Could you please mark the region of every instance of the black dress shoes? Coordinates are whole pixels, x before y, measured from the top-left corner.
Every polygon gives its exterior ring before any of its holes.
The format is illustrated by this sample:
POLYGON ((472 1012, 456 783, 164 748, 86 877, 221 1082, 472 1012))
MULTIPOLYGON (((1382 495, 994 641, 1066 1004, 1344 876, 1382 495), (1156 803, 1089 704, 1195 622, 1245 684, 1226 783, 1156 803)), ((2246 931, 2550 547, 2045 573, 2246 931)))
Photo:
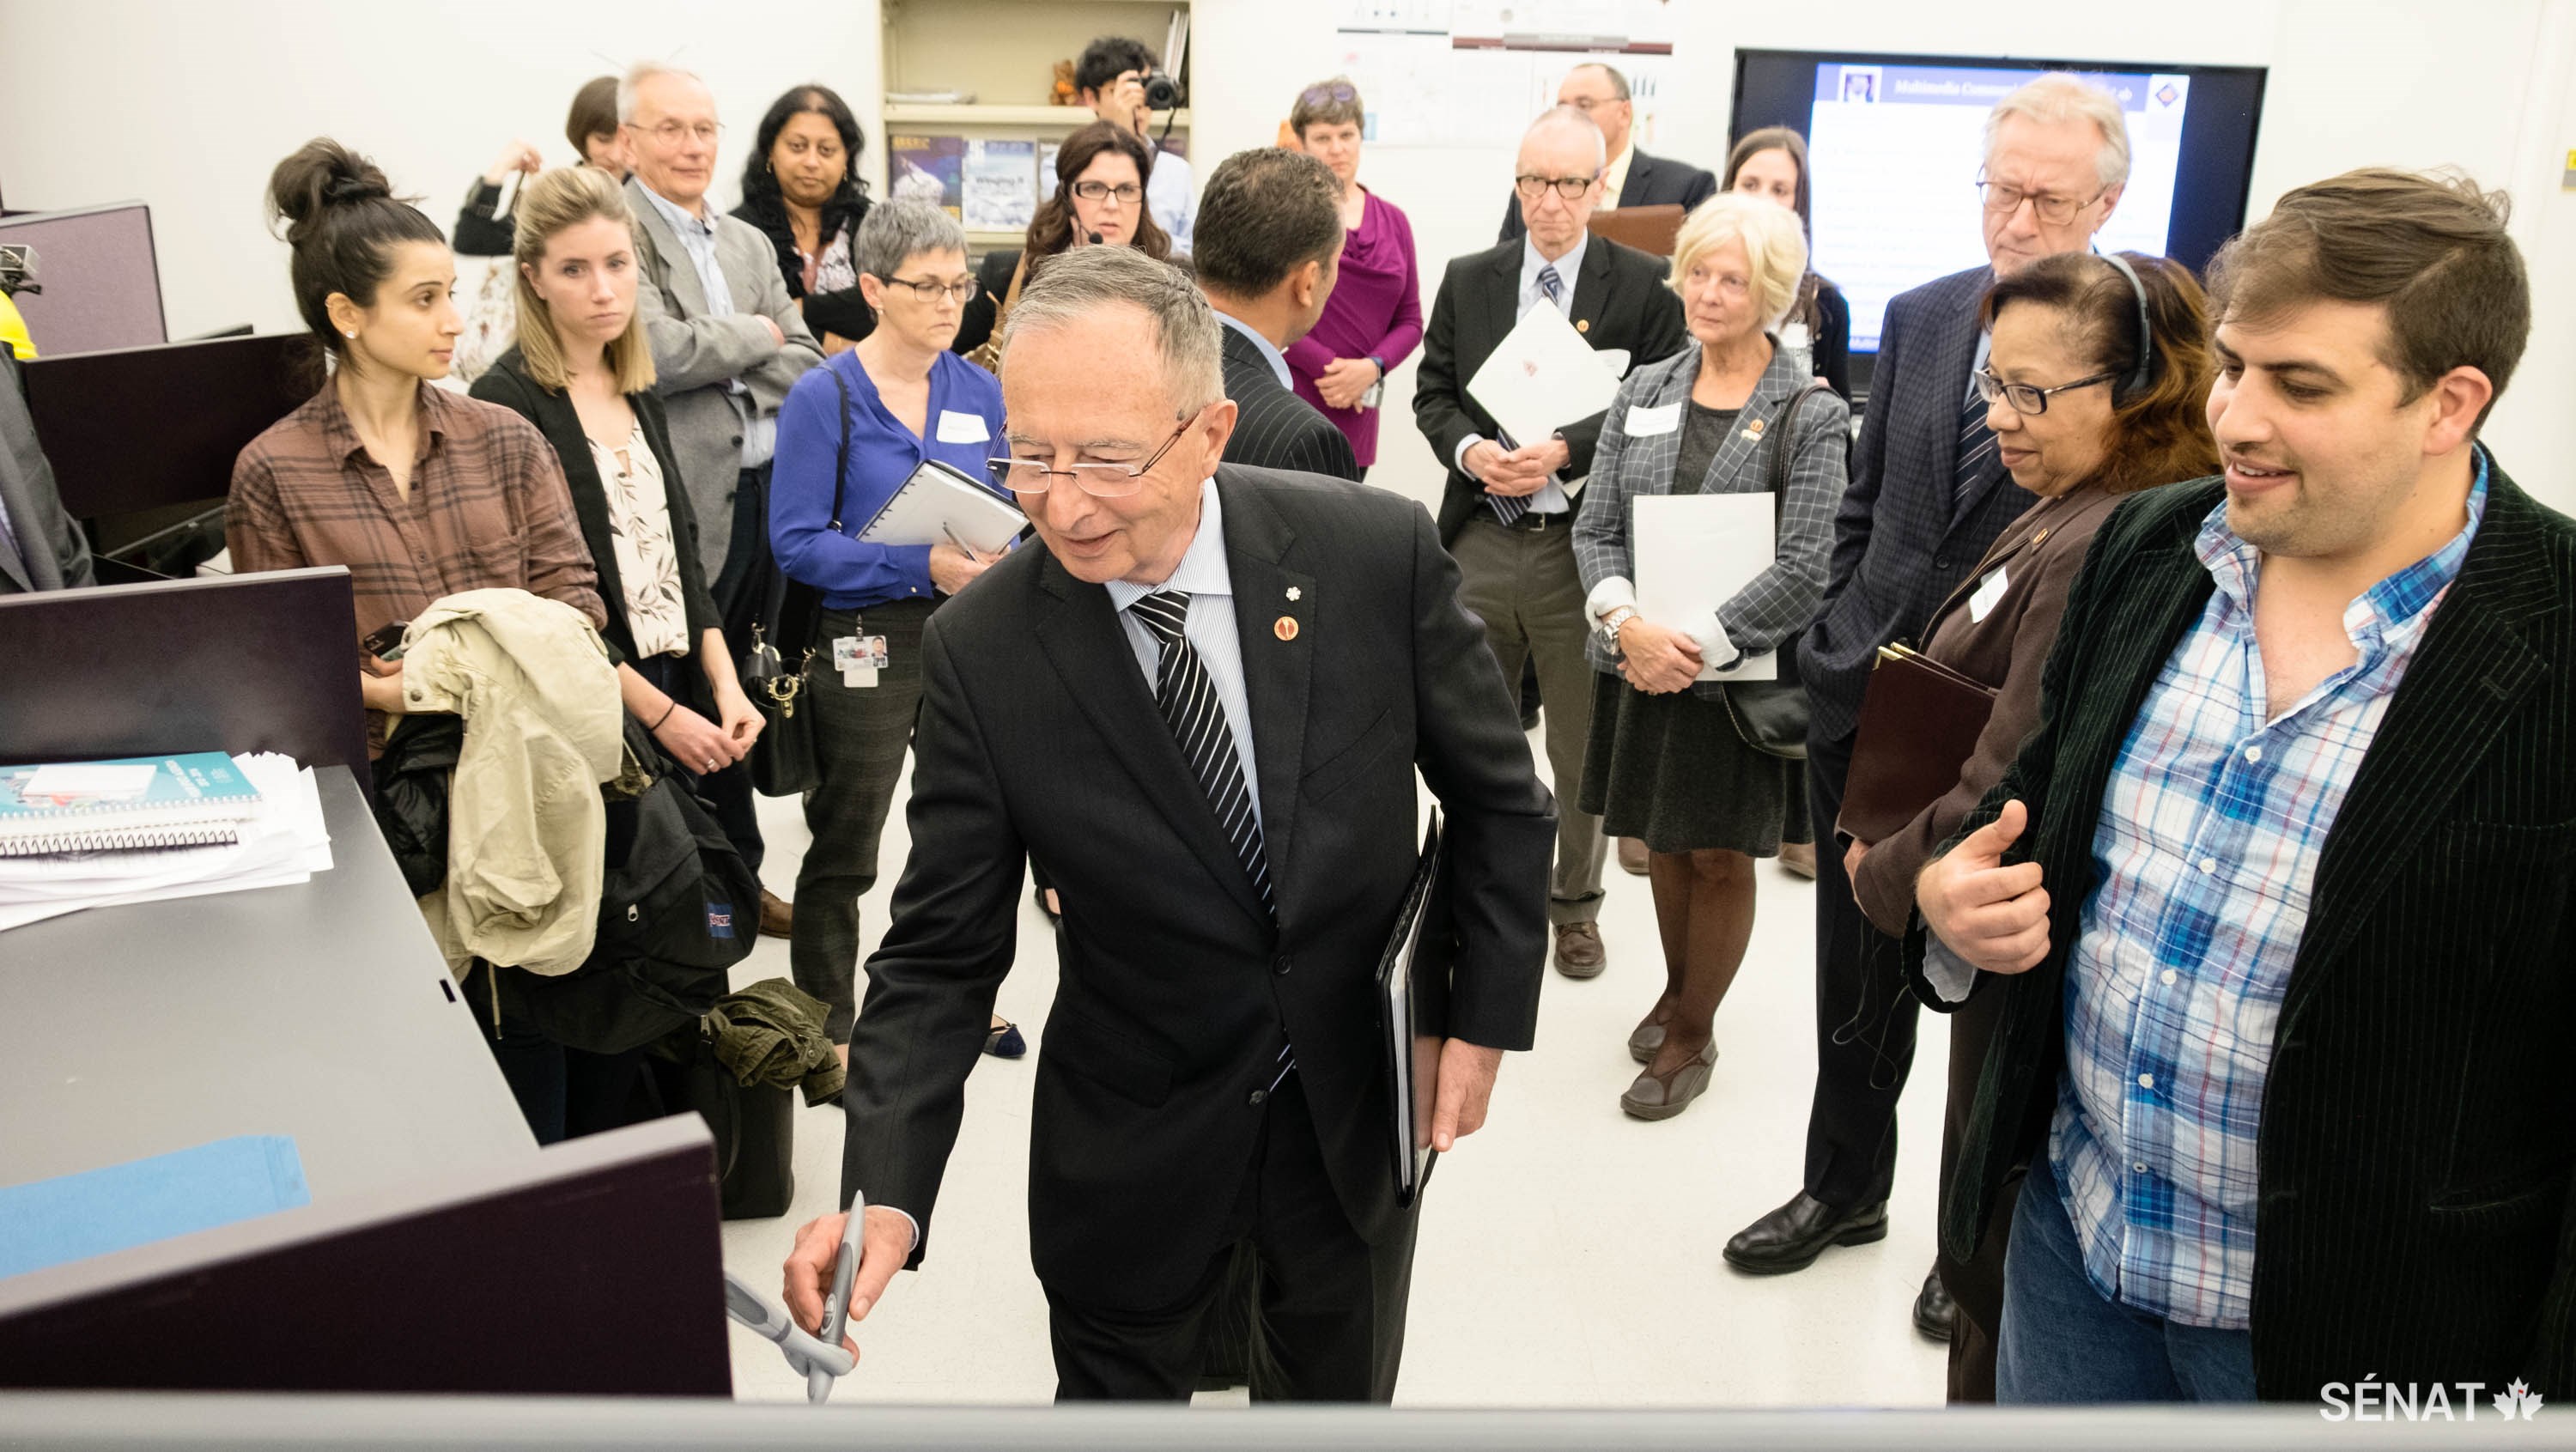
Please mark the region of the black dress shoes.
POLYGON ((1936 1267, 1926 1278, 1913 1306, 1912 1320, 1915 1327, 1924 1337, 1937 1342, 1948 1343, 1953 1339, 1956 1317, 1956 1307, 1946 1287, 1941 1281, 1936 1267))
POLYGON ((1831 1246, 1865 1244, 1883 1239, 1887 1233, 1887 1202, 1881 1201, 1847 1212, 1838 1212, 1802 1190, 1789 1202, 1751 1224, 1728 1241, 1722 1252, 1725 1260, 1739 1270, 1756 1275, 1788 1273, 1804 1269, 1831 1246))

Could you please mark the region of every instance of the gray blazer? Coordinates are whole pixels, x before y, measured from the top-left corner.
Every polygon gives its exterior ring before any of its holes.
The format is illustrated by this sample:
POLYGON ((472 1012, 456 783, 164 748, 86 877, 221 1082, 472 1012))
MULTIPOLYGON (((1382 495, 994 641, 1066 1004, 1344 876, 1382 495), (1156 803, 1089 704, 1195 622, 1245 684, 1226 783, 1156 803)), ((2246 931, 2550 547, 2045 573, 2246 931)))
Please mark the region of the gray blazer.
MULTIPOLYGON (((1718 617, 1730 641, 1747 653, 1774 650, 1805 631, 1822 596, 1833 539, 1835 513, 1846 485, 1850 406, 1829 391, 1820 391, 1802 403, 1793 425, 1786 497, 1780 502, 1776 562, 1718 607, 1718 617)), ((1633 578, 1629 497, 1673 493, 1682 431, 1632 439, 1626 429, 1631 409, 1684 403, 1689 397, 1703 350, 1694 340, 1679 354, 1630 373, 1605 417, 1599 445, 1571 537, 1586 592, 1613 577, 1633 578)), ((1698 486, 1701 493, 1766 493, 1775 454, 1784 445, 1775 424, 1788 401, 1810 381, 1793 352, 1778 350, 1698 486), (1747 437, 1748 425, 1759 418, 1766 426, 1757 439, 1747 437)), ((1617 662, 1595 631, 1586 631, 1587 655, 1597 670, 1615 671, 1617 662)), ((1724 681, 1695 682, 1693 693, 1712 698, 1723 694, 1724 681)))
POLYGON ((57 492, 54 475, 39 446, 21 391, 16 361, 7 346, 0 346, 0 509, 5 511, 19 548, 12 550, 0 541, 0 595, 94 585, 91 554, 80 528, 66 515, 57 492))
POLYGON ((796 378, 822 361, 821 350, 784 285, 774 244, 762 231, 730 215, 714 214, 717 255, 735 309, 732 316, 710 316, 705 291, 685 248, 637 180, 626 183, 642 271, 637 310, 647 332, 657 375, 655 390, 665 402, 671 442, 697 522, 701 562, 710 581, 720 574, 730 542, 742 439, 741 415, 729 397, 729 384, 739 377, 758 416, 773 417, 796 378), (760 318, 776 323, 785 343, 773 343, 760 318))

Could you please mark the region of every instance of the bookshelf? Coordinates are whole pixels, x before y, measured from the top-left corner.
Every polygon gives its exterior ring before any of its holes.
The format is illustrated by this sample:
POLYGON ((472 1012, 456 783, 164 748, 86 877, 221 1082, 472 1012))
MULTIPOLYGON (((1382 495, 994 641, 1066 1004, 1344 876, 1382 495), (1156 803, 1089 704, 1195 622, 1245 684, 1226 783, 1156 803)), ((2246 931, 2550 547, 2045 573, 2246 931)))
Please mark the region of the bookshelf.
MULTIPOLYGON (((904 169, 897 141, 956 138, 965 143, 1032 143, 1033 163, 1052 145, 1095 118, 1086 107, 1049 103, 1057 62, 1074 60, 1097 35, 1125 35, 1140 40, 1162 60, 1174 15, 1190 13, 1189 0, 882 0, 882 60, 886 95, 956 92, 973 99, 949 104, 888 100, 880 107, 879 126, 888 173, 884 195, 893 195, 904 169)), ((972 253, 1019 245, 1024 228, 976 227, 969 218, 968 241, 972 253)), ((1192 119, 1187 107, 1154 116, 1150 136, 1185 141, 1192 119)), ((1052 192, 1053 175, 1041 173, 1032 177, 1038 198, 1052 192)))

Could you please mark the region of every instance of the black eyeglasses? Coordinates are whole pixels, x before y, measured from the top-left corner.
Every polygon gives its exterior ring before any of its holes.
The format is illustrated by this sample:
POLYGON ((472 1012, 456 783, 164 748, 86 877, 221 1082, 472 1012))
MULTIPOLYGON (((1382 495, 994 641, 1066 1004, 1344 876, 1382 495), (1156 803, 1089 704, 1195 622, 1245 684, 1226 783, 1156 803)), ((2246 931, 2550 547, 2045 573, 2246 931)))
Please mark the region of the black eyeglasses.
POLYGON ((880 280, 890 286, 899 286, 910 290, 917 298, 926 303, 936 302, 943 296, 961 303, 971 300, 979 285, 973 277, 960 278, 944 282, 933 279, 909 279, 898 277, 885 277, 880 280))
POLYGON ((1523 174, 1515 177, 1514 182, 1518 194, 1525 199, 1537 200, 1552 187, 1559 197, 1568 202, 1579 200, 1595 183, 1597 176, 1548 177, 1534 174, 1523 174))
POLYGON ((1084 200, 1096 202, 1113 196, 1124 205, 1136 205, 1144 195, 1144 188, 1137 184, 1127 183, 1113 185, 1095 180, 1076 181, 1071 188, 1073 195, 1084 200))
POLYGON ((1086 493, 1103 499, 1131 496, 1140 490, 1144 479, 1205 412, 1203 408, 1182 421, 1179 427, 1140 464, 1073 464, 1064 469, 1050 469, 1044 460, 1012 458, 987 458, 988 473, 996 487, 1018 494, 1046 493, 1054 477, 1069 477, 1086 493))
POLYGON ((1973 375, 1979 398, 1990 404, 2000 400, 2022 416, 2039 416, 2046 412, 2050 396, 2072 390, 2112 381, 2117 375, 2112 372, 2105 372, 2063 384, 2045 387, 2021 383, 2006 383, 1989 367, 1980 369, 1973 375))

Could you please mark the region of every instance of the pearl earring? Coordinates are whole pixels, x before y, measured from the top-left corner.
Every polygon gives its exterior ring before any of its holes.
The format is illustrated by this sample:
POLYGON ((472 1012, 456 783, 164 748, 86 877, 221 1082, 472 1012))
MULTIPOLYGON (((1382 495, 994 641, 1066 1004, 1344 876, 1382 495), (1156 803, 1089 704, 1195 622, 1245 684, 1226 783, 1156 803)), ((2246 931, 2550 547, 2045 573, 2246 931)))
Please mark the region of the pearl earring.
POLYGON ((345 336, 353 341, 357 334, 354 330, 345 330, 345 336))

